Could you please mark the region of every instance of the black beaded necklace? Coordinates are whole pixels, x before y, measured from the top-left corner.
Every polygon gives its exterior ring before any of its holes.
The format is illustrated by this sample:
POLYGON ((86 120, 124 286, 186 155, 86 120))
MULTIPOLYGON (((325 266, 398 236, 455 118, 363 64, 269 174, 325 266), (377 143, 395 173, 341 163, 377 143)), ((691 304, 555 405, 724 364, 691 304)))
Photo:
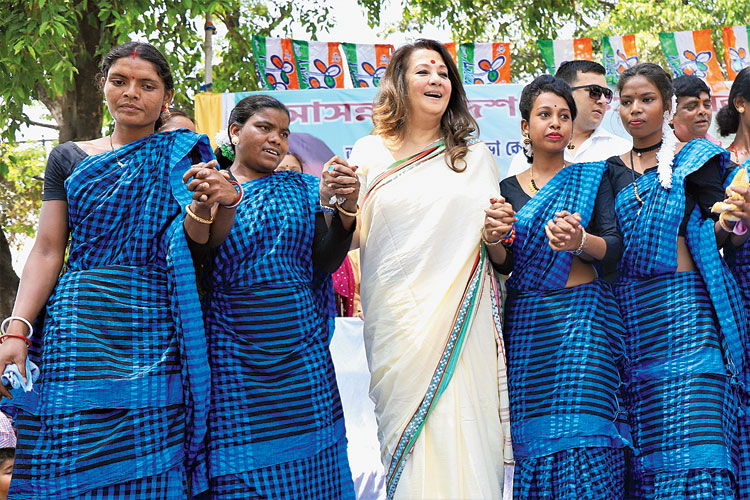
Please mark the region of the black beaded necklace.
POLYGON ((631 153, 635 152, 638 157, 641 157, 643 153, 644 153, 655 150, 661 147, 663 140, 660 140, 659 142, 651 146, 649 146, 645 148, 638 148, 634 146, 633 147, 631 153))

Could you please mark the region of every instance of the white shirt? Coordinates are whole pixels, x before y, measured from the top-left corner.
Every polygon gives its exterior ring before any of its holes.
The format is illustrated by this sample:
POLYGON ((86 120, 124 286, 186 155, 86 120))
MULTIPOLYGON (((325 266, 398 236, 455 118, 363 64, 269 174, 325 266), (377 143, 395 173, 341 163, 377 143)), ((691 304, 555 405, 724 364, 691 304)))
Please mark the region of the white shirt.
MULTIPOLYGON (((623 154, 632 148, 632 141, 624 139, 609 132, 600 125, 574 152, 575 156, 566 148, 564 152, 564 159, 566 163, 578 163, 599 161, 603 161, 613 156, 623 154)), ((505 177, 510 177, 518 174, 529 168, 529 164, 522 150, 513 157, 505 177)))

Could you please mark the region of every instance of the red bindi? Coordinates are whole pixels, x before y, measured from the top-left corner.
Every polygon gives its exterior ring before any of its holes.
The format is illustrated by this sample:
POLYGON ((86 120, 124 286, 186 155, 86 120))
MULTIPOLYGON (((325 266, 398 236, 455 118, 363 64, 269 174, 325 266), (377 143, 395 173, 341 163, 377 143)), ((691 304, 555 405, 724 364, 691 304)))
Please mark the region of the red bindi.
POLYGON ((437 62, 434 60, 429 61, 432 63, 430 64, 434 64, 437 62))
POLYGON ((135 59, 137 56, 136 50, 133 50, 131 54, 133 59, 135 59))

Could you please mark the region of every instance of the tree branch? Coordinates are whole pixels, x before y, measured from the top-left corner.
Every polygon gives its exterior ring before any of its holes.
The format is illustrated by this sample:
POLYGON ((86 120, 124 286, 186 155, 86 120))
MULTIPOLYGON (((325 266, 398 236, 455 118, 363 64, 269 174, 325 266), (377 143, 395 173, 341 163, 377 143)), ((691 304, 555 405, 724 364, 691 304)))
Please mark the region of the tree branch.
POLYGON ((58 130, 60 129, 59 125, 55 124, 39 122, 33 120, 29 120, 27 124, 37 126, 44 127, 58 130))

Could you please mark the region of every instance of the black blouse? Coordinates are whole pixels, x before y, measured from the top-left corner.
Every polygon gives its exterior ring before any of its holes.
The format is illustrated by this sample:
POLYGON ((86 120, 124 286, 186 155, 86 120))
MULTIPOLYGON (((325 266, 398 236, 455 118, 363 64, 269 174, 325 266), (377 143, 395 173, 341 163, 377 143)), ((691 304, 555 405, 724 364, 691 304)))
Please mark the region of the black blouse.
MULTIPOLYGON (((588 233, 601 237, 605 240, 607 246, 604 258, 599 261, 583 259, 582 260, 598 264, 607 267, 616 267, 622 252, 622 239, 618 229, 614 212, 614 200, 612 187, 608 176, 604 175, 599 186, 590 223, 586 229, 588 233)), ((512 206, 517 213, 531 198, 522 188, 516 176, 512 176, 503 180, 500 184, 502 195, 512 206)), ((513 266, 512 251, 511 247, 504 265, 500 266, 495 266, 496 270, 502 274, 509 274, 513 266)))

